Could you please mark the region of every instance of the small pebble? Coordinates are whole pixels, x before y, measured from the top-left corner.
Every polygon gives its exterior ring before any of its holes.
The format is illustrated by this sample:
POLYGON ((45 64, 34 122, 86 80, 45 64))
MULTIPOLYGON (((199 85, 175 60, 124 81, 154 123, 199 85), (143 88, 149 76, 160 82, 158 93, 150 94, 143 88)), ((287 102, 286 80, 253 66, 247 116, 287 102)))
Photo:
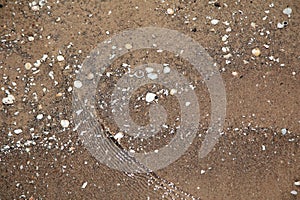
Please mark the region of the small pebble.
POLYGON ((295 186, 300 186, 300 181, 297 181, 295 182, 294 183, 295 186))
POLYGON ((125 44, 125 48, 128 50, 132 49, 132 45, 128 43, 129 44, 125 44))
POLYGON ((211 20, 211 22, 212 25, 216 25, 220 22, 219 21, 218 19, 215 19, 211 20))
POLYGON ((74 82, 74 87, 79 88, 83 87, 82 86, 82 82, 77 80, 75 81, 74 82))
POLYGON ((167 74, 170 73, 171 70, 170 67, 167 66, 163 68, 163 73, 167 74))
POLYGON ((43 114, 38 114, 36 118, 36 119, 41 120, 43 118, 43 114))
POLYGON ((60 92, 56 94, 56 97, 61 97, 63 94, 60 92))
POLYGON ((61 120, 61 125, 63 128, 67 128, 69 125, 69 121, 67 120, 61 120))
POLYGON ((36 5, 35 5, 30 8, 34 11, 38 11, 40 7, 36 5))
POLYGON ((287 133, 287 129, 284 128, 282 129, 281 130, 282 135, 285 135, 287 133))
POLYGON ((224 35, 222 38, 222 41, 225 42, 228 38, 229 36, 228 35, 224 35))
POLYGON ((171 89, 170 91, 170 95, 175 95, 177 92, 177 90, 175 89, 171 89))
POLYGON ((255 48, 253 49, 252 50, 252 54, 257 57, 261 55, 261 52, 259 48, 255 48))
POLYGON ((256 28, 257 25, 255 24, 257 23, 251 22, 250 26, 253 28, 256 28))
POLYGON ((171 15, 174 14, 174 10, 172 8, 168 8, 167 10, 167 14, 171 15))
POLYGON ((147 77, 152 80, 154 80, 158 78, 158 75, 155 73, 151 73, 147 74, 147 77))
POLYGON ((25 63, 25 68, 26 70, 30 70, 32 68, 32 64, 30 63, 25 63))
POLYGON ((28 41, 31 41, 29 42, 34 41, 34 37, 30 36, 28 37, 28 41))
POLYGON ((15 97, 13 95, 9 94, 8 96, 2 99, 2 103, 6 105, 10 105, 14 103, 15 99, 15 97))
POLYGON ((146 102, 150 103, 151 102, 155 99, 156 95, 156 94, 148 92, 146 95, 146 102))
POLYGON ((147 73, 151 73, 155 70, 151 67, 146 67, 145 69, 147 73))
POLYGON ((92 80, 94 78, 94 74, 93 73, 89 73, 87 76, 88 80, 92 80))
POLYGON ((233 76, 237 76, 238 74, 239 73, 235 71, 233 72, 232 73, 233 76))
POLYGON ((57 59, 59 62, 64 61, 64 57, 62 55, 58 55, 57 58, 57 59))
POLYGON ((23 132, 22 129, 18 129, 14 130, 15 135, 16 134, 19 134, 23 132))

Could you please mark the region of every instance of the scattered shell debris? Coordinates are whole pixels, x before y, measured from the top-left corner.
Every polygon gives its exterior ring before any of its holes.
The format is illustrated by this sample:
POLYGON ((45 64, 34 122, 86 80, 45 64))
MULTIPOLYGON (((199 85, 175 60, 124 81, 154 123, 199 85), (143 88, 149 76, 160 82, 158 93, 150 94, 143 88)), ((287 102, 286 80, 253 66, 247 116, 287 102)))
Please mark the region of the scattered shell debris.
MULTIPOLYGON (((30 29, 14 22, 10 32, 5 33, 1 37, 2 46, 8 50, 21 50, 26 49, 25 45, 33 46, 37 44, 47 46, 46 50, 42 52, 25 52, 21 62, 16 55, 16 65, 8 66, 0 62, 0 70, 3 70, 1 86, 3 93, 1 97, 4 116, 11 113, 12 123, 2 132, 6 134, 0 146, 1 153, 5 154, 19 149, 23 155, 27 153, 34 158, 34 145, 41 145, 47 150, 46 154, 57 153, 49 151, 67 151, 58 155, 66 156, 81 148, 74 146, 80 144, 69 134, 56 134, 68 130, 72 121, 67 112, 63 111, 65 106, 74 88, 80 88, 87 83, 76 80, 75 75, 80 72, 82 57, 85 53, 84 46, 78 46, 79 42, 72 40, 75 36, 69 37, 70 41, 63 43, 52 27, 53 34, 39 20, 35 20, 31 16, 37 17, 52 16, 51 23, 56 25, 59 30, 61 24, 68 23, 68 17, 61 13, 52 11, 53 7, 59 9, 59 0, 48 4, 47 0, 31 0, 22 14, 30 24, 30 29), (32 108, 24 113, 37 125, 31 127, 20 124, 15 118, 19 116, 24 117, 23 105, 32 108), (56 103, 54 113, 50 112, 51 108, 42 101, 49 99, 56 103), (44 73, 47 82, 40 82, 44 73), (13 76, 6 75, 6 71, 13 72, 13 76), (57 42, 61 46, 55 46, 57 42), (24 92, 19 90, 24 88, 24 92)), ((220 72, 228 73, 234 81, 241 80, 240 74, 244 74, 243 68, 237 68, 241 65, 246 68, 252 68, 268 66, 273 68, 277 66, 282 70, 290 70, 287 74, 297 81, 299 73, 283 56, 291 54, 290 49, 283 44, 279 47, 274 33, 287 33, 290 27, 295 26, 295 20, 290 17, 296 17, 297 11, 292 5, 281 5, 276 2, 265 4, 265 8, 257 16, 250 15, 246 7, 238 7, 243 1, 229 2, 208 1, 208 3, 213 12, 197 11, 191 12, 185 4, 171 5, 168 1, 162 0, 157 10, 166 18, 174 19, 187 30, 196 35, 203 30, 212 37, 217 38, 216 46, 210 46, 203 41, 204 46, 215 55, 221 65, 220 72), (273 17, 275 8, 282 15, 278 17, 273 17), (240 37, 243 41, 242 45, 236 44, 240 37)), ((37 169, 23 184, 18 180, 14 183, 17 189, 20 190, 19 199, 28 199, 33 200, 40 197, 34 197, 36 191, 21 191, 20 188, 28 188, 27 182, 35 187, 39 186, 37 177, 48 176, 48 172, 40 166, 34 162, 38 159, 29 159, 7 169, 13 173, 26 176, 26 173, 20 173, 16 170, 37 169)), ((145 77, 154 80, 177 69, 164 64, 160 71, 150 67, 132 72, 132 77, 141 78, 145 77)), ((274 133, 274 137, 279 136, 280 140, 293 144, 300 140, 292 132, 292 128, 285 124, 274 133)), ((166 89, 161 92, 148 92, 139 99, 145 104, 156 103, 159 96, 158 94, 171 95, 180 94, 181 90, 173 89, 166 89)), ((250 121, 237 128, 227 129, 222 133, 240 131, 242 136, 249 134, 243 131, 244 126, 259 133, 258 125, 252 123, 259 117, 249 114, 250 121)), ((287 190, 288 195, 298 195, 299 191, 300 181, 293 178, 290 185, 294 187, 287 190)), ((259 144, 256 149, 264 154, 269 152, 274 147, 266 142, 259 144)), ((65 173, 66 177, 77 178, 67 172, 69 166, 66 162, 61 164, 59 172, 65 173)), ((76 179, 77 187, 84 189, 89 185, 91 187, 97 184, 76 179)), ((104 26, 98 38, 112 34, 116 30, 104 26)), ((82 17, 87 26, 93 17, 100 17, 93 13, 87 13, 82 17)), ((118 12, 113 8, 105 11, 105 17, 115 17, 118 12)), ((119 142, 125 140, 123 132, 117 132, 113 137, 119 142)), ((123 60, 122 70, 129 70, 130 65, 135 66, 132 62, 123 60)), ((129 40, 119 48, 129 50, 133 48, 132 44, 129 40)), ((86 79, 91 80, 99 76, 98 72, 86 74, 86 79)), ((74 34, 82 37, 89 37, 81 28, 74 34)), ((114 72, 107 72, 105 77, 116 78, 114 72)), ((267 74, 262 81, 255 83, 259 87, 266 82, 267 74)), ((12 9, 11 13, 17 20, 18 14, 16 9, 12 9)), ((4 8, 20 3, 16 1, 10 5, 4 2, 4 8)), ((51 167, 57 166, 58 157, 51 163, 51 167)), ((134 6, 134 12, 141 11, 140 6, 134 6)), ((200 172, 201 175, 207 173, 205 166, 200 172)), ((2 30, 6 31, 9 26, 7 22, 2 30)), ((190 87, 193 91, 197 86, 190 83, 190 87)), ((194 105, 188 101, 184 101, 186 106, 194 105)), ((113 46, 112 50, 117 51, 119 47, 113 46)), ((136 151, 130 148, 129 152, 133 153, 136 151)), ((6 156, 0 158, 1 164, 6 156)), ((273 155, 279 155, 277 149, 273 155)), ((75 113, 80 114, 83 110, 79 110, 75 113)), ((268 103, 273 104, 272 98, 268 103)), ((164 52, 160 48, 157 52, 164 52)), ((233 161, 239 157, 232 157, 233 161)), ((156 148, 155 153, 160 153, 156 148)), ((225 152, 232 156, 231 152, 225 152)), ((153 48, 159 46, 154 44, 153 48)), ((113 54, 110 58, 115 58, 113 54)), ((201 189, 200 185, 196 189, 201 189)), ((81 163, 87 164, 87 161, 81 163)))

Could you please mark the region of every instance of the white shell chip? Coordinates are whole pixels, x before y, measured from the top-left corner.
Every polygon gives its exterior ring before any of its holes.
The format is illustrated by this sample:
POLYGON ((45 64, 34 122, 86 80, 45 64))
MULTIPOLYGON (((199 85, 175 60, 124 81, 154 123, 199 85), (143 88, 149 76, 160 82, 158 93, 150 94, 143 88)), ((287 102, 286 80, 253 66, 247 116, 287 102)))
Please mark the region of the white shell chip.
POLYGON ((58 61, 60 62, 64 60, 64 57, 62 55, 58 55, 57 58, 58 61))
POLYGON ((146 102, 150 103, 151 102, 154 100, 156 95, 153 93, 148 92, 146 95, 146 102))
POLYGON ((67 120, 61 120, 61 125, 63 128, 67 128, 69 125, 69 121, 67 120))
POLYGON ((82 82, 78 80, 74 81, 74 87, 79 88, 83 87, 82 86, 82 82))
POLYGON ((288 15, 289 18, 292 12, 292 9, 288 7, 284 9, 283 12, 284 14, 288 15))

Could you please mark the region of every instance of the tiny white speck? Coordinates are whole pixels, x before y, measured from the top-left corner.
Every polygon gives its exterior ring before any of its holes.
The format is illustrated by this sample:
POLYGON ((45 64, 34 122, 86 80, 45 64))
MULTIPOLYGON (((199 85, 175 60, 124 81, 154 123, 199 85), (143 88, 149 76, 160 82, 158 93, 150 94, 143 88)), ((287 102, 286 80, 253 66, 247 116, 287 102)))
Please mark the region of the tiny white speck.
POLYGON ((288 7, 284 9, 283 12, 284 14, 288 15, 289 18, 292 12, 292 9, 288 7))
POLYGON ((58 61, 60 62, 64 60, 64 57, 62 55, 58 55, 57 58, 58 61))
POLYGON ((115 136, 114 134, 114 139, 119 140, 124 137, 124 134, 122 132, 118 132, 115 136))
POLYGON ((147 74, 147 77, 152 80, 154 80, 158 78, 158 75, 155 73, 151 73, 147 74))
POLYGON ((128 50, 132 49, 132 45, 128 43, 129 44, 125 44, 125 48, 128 50))
POLYGON ((87 76, 88 79, 91 80, 94 78, 94 74, 93 73, 89 73, 87 76))
POLYGON ((177 90, 175 89, 171 89, 170 91, 170 95, 175 95, 177 92, 177 90))
POLYGON ((67 128, 69 125, 69 121, 67 120, 61 120, 61 125, 63 128, 67 128))
POLYGON ((28 40, 31 41, 29 42, 34 41, 34 37, 30 36, 29 35, 28 40))
POLYGON ((277 28, 280 29, 284 28, 284 24, 279 22, 278 24, 277 22, 277 28))
POLYGON ((145 69, 147 73, 151 73, 155 70, 151 67, 146 67, 145 69))
POLYGON ((172 8, 168 8, 167 10, 167 14, 171 15, 174 14, 174 10, 172 8))
POLYGON ((36 118, 36 119, 40 120, 43 119, 43 114, 38 114, 36 118))
POLYGON ((215 25, 219 23, 219 20, 217 19, 212 19, 211 22, 212 25, 215 25))
POLYGON ((15 135, 16 134, 19 134, 23 132, 22 129, 18 129, 14 130, 15 135))
POLYGON ((295 186, 300 186, 300 181, 297 181, 295 182, 294 183, 295 186))
POLYGON ((224 35, 222 38, 222 41, 225 42, 228 38, 229 36, 228 35, 224 35))
POLYGON ((82 82, 77 80, 75 81, 74 82, 74 87, 79 88, 83 87, 82 86, 82 82))
POLYGON ((150 93, 150 92, 146 94, 146 102, 150 103, 151 102, 154 100, 156 95, 154 93, 150 93))
POLYGON ((233 76, 237 76, 238 74, 239 73, 235 71, 233 72, 232 73, 233 76))
POLYGON ((170 67, 167 66, 163 68, 163 73, 167 74, 170 73, 171 70, 170 67))
POLYGON ((25 68, 26 70, 30 70, 32 68, 32 64, 30 63, 25 63, 25 68))
POLYGON ((85 181, 81 187, 83 189, 85 189, 88 183, 86 182, 85 181))
POLYGON ((299 193, 295 190, 294 190, 292 191, 291 192, 292 195, 297 195, 299 193))

